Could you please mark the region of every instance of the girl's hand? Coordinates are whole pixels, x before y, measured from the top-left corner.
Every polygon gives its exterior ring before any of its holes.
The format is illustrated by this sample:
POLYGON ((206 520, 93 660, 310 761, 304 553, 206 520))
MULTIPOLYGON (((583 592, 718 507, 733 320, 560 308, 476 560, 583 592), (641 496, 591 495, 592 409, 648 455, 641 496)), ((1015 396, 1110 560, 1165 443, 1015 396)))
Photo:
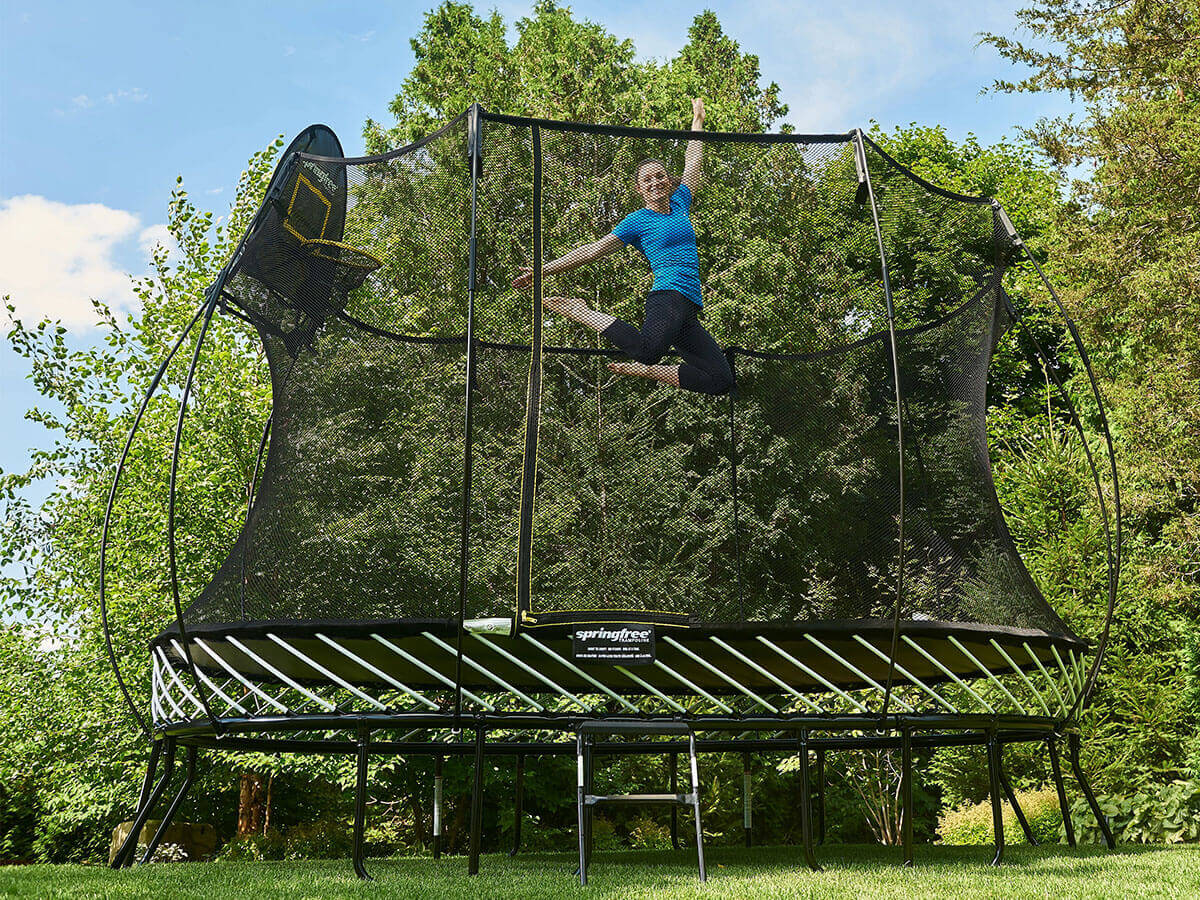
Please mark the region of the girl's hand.
POLYGON ((519 267, 520 274, 512 280, 512 288, 519 290, 523 290, 531 286, 532 280, 532 267, 526 266, 519 267))
POLYGON ((701 98, 695 98, 692 100, 693 120, 693 126, 698 124, 702 126, 705 120, 705 112, 704 103, 701 98))

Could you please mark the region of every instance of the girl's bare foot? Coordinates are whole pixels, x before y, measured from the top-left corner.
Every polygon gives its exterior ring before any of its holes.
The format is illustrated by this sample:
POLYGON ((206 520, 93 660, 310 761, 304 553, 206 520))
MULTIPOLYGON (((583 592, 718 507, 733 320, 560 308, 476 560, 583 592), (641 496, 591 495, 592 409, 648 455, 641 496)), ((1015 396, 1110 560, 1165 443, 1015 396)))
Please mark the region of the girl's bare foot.
POLYGON ((552 311, 577 322, 598 332, 602 331, 614 322, 614 317, 606 313, 588 308, 582 299, 557 296, 544 296, 542 304, 552 311))
POLYGON ((576 321, 581 321, 590 311, 581 299, 557 296, 543 296, 543 304, 552 311, 576 321))

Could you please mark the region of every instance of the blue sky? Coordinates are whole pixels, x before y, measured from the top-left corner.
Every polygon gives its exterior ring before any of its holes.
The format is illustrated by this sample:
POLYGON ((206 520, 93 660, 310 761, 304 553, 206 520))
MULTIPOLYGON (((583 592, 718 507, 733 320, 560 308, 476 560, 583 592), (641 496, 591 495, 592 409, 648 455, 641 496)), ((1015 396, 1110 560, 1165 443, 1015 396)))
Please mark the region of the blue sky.
MULTIPOLYGON (((419 31, 429 3, 347 2, 230 3, 42 2, 4 1, 0 6, 0 286, 27 322, 46 314, 64 320, 79 343, 99 340, 90 323, 88 296, 99 296, 124 309, 133 303, 125 273, 145 271, 147 248, 164 236, 166 202, 178 174, 201 207, 223 214, 247 158, 279 134, 289 137, 311 122, 325 122, 338 133, 349 155, 362 151, 361 126, 368 116, 388 121, 387 105, 414 62, 409 42, 419 31)), ((876 120, 884 126, 942 123, 954 139, 972 132, 985 143, 1016 132, 1014 127, 1071 110, 1067 97, 979 95, 994 79, 1020 76, 991 49, 976 46, 980 30, 1014 33, 1016 1, 984 0, 972 5, 938 0, 836 4, 774 0, 657 4, 589 1, 569 4, 574 12, 634 41, 642 58, 667 58, 683 46, 692 17, 707 5, 744 50, 759 54, 765 81, 778 81, 791 123, 801 131, 843 131, 876 120)), ((25 469, 31 448, 47 438, 21 416, 36 399, 21 358, 0 346, 0 469, 25 469)), ((530 10, 530 3, 478 4, 478 10, 498 9, 510 25, 530 10)))

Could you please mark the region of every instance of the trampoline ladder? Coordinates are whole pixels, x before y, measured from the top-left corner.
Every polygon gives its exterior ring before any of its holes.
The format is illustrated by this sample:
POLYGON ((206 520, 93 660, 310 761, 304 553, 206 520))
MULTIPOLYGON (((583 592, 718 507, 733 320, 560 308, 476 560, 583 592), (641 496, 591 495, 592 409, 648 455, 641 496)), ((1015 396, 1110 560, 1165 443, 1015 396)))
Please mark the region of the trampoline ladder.
POLYGON ((594 808, 601 804, 614 804, 671 805, 673 809, 690 806, 694 813, 700 882, 707 881, 703 846, 695 736, 690 725, 683 722, 651 723, 639 720, 581 720, 576 733, 577 765, 577 806, 579 837, 579 875, 581 885, 587 885, 587 871, 592 851, 592 819, 594 808), (657 793, 600 795, 591 793, 593 778, 592 756, 594 739, 597 734, 613 735, 621 734, 687 736, 690 762, 691 789, 689 793, 657 793))

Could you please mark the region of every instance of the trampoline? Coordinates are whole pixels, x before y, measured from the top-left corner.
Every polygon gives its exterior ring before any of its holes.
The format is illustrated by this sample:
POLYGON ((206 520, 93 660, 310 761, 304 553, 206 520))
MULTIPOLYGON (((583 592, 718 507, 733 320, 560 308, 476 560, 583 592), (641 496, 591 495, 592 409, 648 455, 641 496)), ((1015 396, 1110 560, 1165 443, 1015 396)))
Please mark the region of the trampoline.
MULTIPOLYGON (((625 739, 596 744, 604 753, 687 753, 688 741, 670 738, 683 723, 699 752, 801 753, 803 852, 811 867, 823 821, 823 766, 828 749, 900 749, 906 861, 912 862, 911 774, 913 748, 979 744, 988 755, 998 863, 1004 848, 1001 800, 1017 805, 1001 763, 1004 744, 1046 743, 1071 845, 1075 844, 1057 750, 1061 740, 1109 846, 1113 842, 1079 764, 1078 716, 1095 687, 1114 608, 1120 561, 1120 511, 1116 467, 1098 388, 1091 382, 1107 459, 1092 450, 1073 400, 1004 287, 1004 274, 1024 257, 1042 279, 1090 376, 1086 352, 1046 278, 997 201, 953 193, 922 180, 860 131, 820 135, 684 132, 560 122, 493 114, 476 105, 430 136, 384 155, 347 159, 330 129, 311 125, 285 150, 254 220, 157 372, 128 437, 127 455, 147 406, 180 349, 190 347, 170 462, 165 570, 173 621, 149 643, 147 703, 111 659, 132 717, 154 744, 131 835, 113 865, 132 863, 139 831, 170 787, 178 748, 188 753, 184 777, 143 860, 148 860, 192 783, 197 752, 210 748, 353 754, 359 762, 353 863, 361 876, 368 757, 401 753, 475 757, 469 872, 478 871, 485 757, 571 754, 607 728, 625 739), (569 292, 634 320, 647 279, 629 255, 544 283, 543 262, 605 233, 631 208, 630 173, 640 159, 660 159, 677 172, 689 140, 704 141, 706 182, 693 210, 704 281, 706 325, 723 347, 737 384, 727 396, 706 396, 608 371, 619 351, 543 307, 542 297, 569 292), (993 485, 987 430, 988 369, 999 340, 1014 327, 1044 361, 1089 464, 1105 541, 1101 630, 1081 637, 1051 607, 1022 562, 993 485), (186 418, 217 314, 242 320, 264 347, 273 390, 245 505, 228 555, 190 596, 180 579, 175 497, 188 457, 186 418), (533 267, 532 291, 510 284, 520 266, 533 267)), ((101 605, 107 635, 106 548, 120 537, 121 456, 101 542, 101 605)), ((435 855, 440 837, 440 773, 435 790, 435 855)))

